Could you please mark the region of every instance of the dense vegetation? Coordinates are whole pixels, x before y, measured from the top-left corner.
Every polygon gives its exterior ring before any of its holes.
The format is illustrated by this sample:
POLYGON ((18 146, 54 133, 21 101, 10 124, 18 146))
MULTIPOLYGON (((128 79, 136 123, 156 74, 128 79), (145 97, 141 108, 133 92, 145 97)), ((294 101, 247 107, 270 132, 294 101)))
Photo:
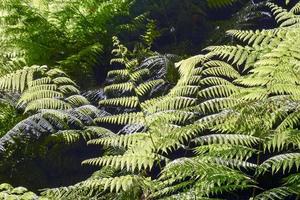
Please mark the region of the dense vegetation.
POLYGON ((0 61, 1 65, 0 89, 1 93, 0 112, 0 199, 131 199, 222 199, 275 200, 300 198, 300 108, 298 104, 300 97, 300 1, 269 1, 209 0, 205 1, 193 0, 89 0, 85 1, 73 0, 2 0, 0 4, 0 26, 1 40, 0 61))

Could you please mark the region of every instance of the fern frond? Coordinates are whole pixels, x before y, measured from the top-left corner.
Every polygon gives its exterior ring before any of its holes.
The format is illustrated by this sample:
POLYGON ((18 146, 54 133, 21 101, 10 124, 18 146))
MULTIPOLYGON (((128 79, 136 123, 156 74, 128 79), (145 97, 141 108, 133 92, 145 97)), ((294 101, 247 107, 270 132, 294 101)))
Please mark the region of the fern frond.
POLYGON ((244 42, 247 42, 249 46, 251 44, 253 45, 251 46, 256 46, 260 45, 261 46, 270 45, 273 41, 276 36, 276 39, 281 39, 285 38, 286 34, 287 34, 287 30, 283 29, 272 29, 270 30, 263 30, 261 31, 257 30, 255 31, 249 30, 243 31, 245 30, 231 30, 227 31, 227 34, 236 38, 244 42))
POLYGON ((73 95, 68 97, 64 100, 68 103, 74 107, 82 106, 85 105, 89 105, 90 103, 84 96, 80 95, 73 95))
MULTIPOLYGON (((98 135, 99 136, 105 136, 103 137, 110 136, 115 136, 117 135, 108 129, 102 127, 94 126, 89 126, 85 128, 85 132, 90 132, 98 135)), ((92 141, 91 143, 93 143, 92 141)))
POLYGON ((235 68, 228 64, 224 62, 220 61, 210 61, 203 64, 208 68, 204 70, 203 70, 202 74, 209 76, 207 75, 213 76, 222 77, 222 76, 235 79, 240 77, 240 75, 238 71, 235 68))
POLYGON ((108 77, 121 76, 127 77, 129 74, 128 70, 126 69, 123 69, 119 70, 113 70, 109 71, 107 75, 108 77))
POLYGON ((198 192, 204 196, 208 196, 212 194, 219 194, 225 191, 232 191, 236 190, 240 188, 245 188, 250 187, 253 182, 250 178, 235 170, 216 164, 208 163, 201 159, 193 159, 186 158, 182 159, 178 159, 168 164, 165 168, 162 173, 161 179, 166 180, 171 180, 171 182, 184 180, 189 177, 195 181, 194 186, 198 191, 198 192), (239 183, 240 183, 236 185, 233 183, 239 183))
POLYGON ((199 83, 201 85, 205 85, 203 86, 210 85, 232 85, 232 82, 229 81, 223 78, 219 77, 215 77, 211 76, 213 77, 207 77, 202 79, 199 83))
POLYGON ((205 89, 201 90, 198 94, 200 98, 204 98, 208 99, 212 97, 214 98, 218 98, 227 97, 237 92, 238 92, 239 88, 233 85, 220 85, 216 86, 212 86, 205 89))
POLYGON ((297 110, 296 110, 287 116, 285 118, 279 125, 276 129, 276 130, 281 131, 287 128, 292 128, 299 123, 300 112, 297 110))
POLYGON ((76 87, 73 85, 62 85, 58 87, 58 90, 63 93, 66 94, 72 93, 73 94, 79 94, 80 92, 77 87, 76 87))
POLYGON ((266 173, 269 170, 271 170, 272 174, 277 173, 281 168, 284 174, 286 171, 290 171, 293 167, 296 167, 298 170, 300 166, 300 153, 287 153, 285 154, 281 154, 270 158, 262 163, 259 167, 257 172, 260 174, 262 173, 266 173))
POLYGON ((60 69, 56 68, 48 70, 45 74, 48 76, 52 77, 65 76, 66 78, 67 74, 65 72, 60 69))
POLYGON ((110 146, 114 146, 127 148, 134 145, 140 141, 144 140, 148 137, 144 134, 146 133, 134 133, 136 134, 125 135, 121 135, 110 137, 106 137, 92 140, 87 143, 90 144, 99 145, 110 146))
POLYGON ((46 90, 56 91, 58 88, 56 84, 40 84, 42 85, 29 86, 29 90, 31 91, 46 90))
POLYGON ((279 23, 281 23, 281 27, 294 25, 298 23, 299 23, 299 17, 292 12, 294 11, 289 12, 281 7, 276 5, 276 4, 268 2, 267 5, 271 10, 275 16, 276 21, 279 23))
POLYGON ((42 117, 46 119, 61 129, 68 129, 70 124, 71 125, 72 125, 74 129, 75 127, 79 129, 83 128, 84 125, 83 124, 76 116, 72 115, 72 113, 65 112, 64 110, 55 110, 57 109, 52 110, 46 109, 44 109, 40 111, 40 113, 42 116, 42 117))
POLYGON ((31 87, 39 86, 40 85, 51 84, 52 80, 50 77, 43 77, 35 80, 29 81, 28 80, 28 85, 31 87))
POLYGON ((117 115, 104 117, 94 119, 96 123, 109 123, 122 125, 138 123, 144 123, 144 114, 140 112, 136 113, 128 113, 117 115))
POLYGON ((29 90, 22 94, 22 95, 18 102, 18 106, 20 106, 29 102, 34 101, 39 99, 50 98, 55 98, 60 99, 58 98, 63 98, 63 94, 60 94, 62 93, 51 90, 29 90))
POLYGON ((176 96, 172 98, 172 96, 168 97, 170 98, 165 99, 152 107, 147 108, 146 110, 151 113, 168 110, 177 110, 189 107, 195 106, 197 102, 197 99, 189 97, 184 97, 176 96))
POLYGON ((139 96, 143 96, 154 88, 158 86, 159 85, 163 84, 165 81, 162 79, 157 79, 159 80, 154 80, 146 82, 141 84, 135 89, 136 92, 139 96))
POLYGON ((238 1, 236 0, 207 0, 208 6, 214 8, 226 7, 231 5, 235 3, 236 2, 238 1))
POLYGON ((256 144, 258 144, 261 140, 262 139, 253 136, 236 134, 215 134, 211 135, 203 136, 193 139, 195 140, 192 140, 198 144, 204 145, 205 144, 222 144, 237 145, 241 145, 251 147, 256 144))
POLYGON ((255 56, 257 50, 249 46, 244 47, 239 45, 235 46, 214 46, 206 48, 206 50, 210 51, 213 54, 218 56, 223 59, 226 59, 229 63, 229 61, 233 64, 240 66, 246 63, 250 63, 254 61, 253 55, 255 56))
POLYGON ((142 69, 139 70, 134 72, 135 73, 130 74, 130 78, 134 81, 138 81, 142 79, 144 77, 149 75, 150 74, 150 70, 146 68, 142 69))
POLYGON ((290 11, 291 12, 295 14, 299 14, 300 10, 300 3, 299 2, 293 6, 290 11))
POLYGON ((82 131, 76 130, 68 130, 64 131, 60 131, 52 135, 47 139, 50 140, 57 142, 63 142, 67 144, 71 144, 77 142, 81 137, 80 132, 82 131))
POLYGON ((28 83, 32 81, 34 77, 33 78, 34 74, 38 72, 42 73, 48 68, 45 66, 34 66, 30 67, 26 67, 21 70, 17 70, 17 71, 10 74, 8 74, 0 78, 0 89, 5 90, 18 91, 22 92, 26 88, 28 83))
POLYGON ((200 88, 199 86, 188 85, 186 86, 179 86, 170 91, 169 95, 180 96, 187 96, 192 97, 190 96, 195 96, 195 95, 200 88))
POLYGON ((52 81, 56 84, 73 85, 76 86, 76 83, 71 79, 67 77, 56 77, 58 78, 54 78, 52 81))
POLYGON ((208 145, 203 145, 195 148, 195 153, 196 151, 197 155, 206 155, 223 158, 227 159, 228 158, 232 159, 234 158, 240 160, 247 160, 255 154, 258 152, 255 149, 240 145, 222 144, 210 144, 208 145))
POLYGON ((104 87, 104 92, 108 92, 121 91, 132 91, 134 88, 134 83, 130 82, 128 82, 124 83, 114 84, 104 87))
POLYGON ((155 154, 151 153, 146 153, 148 154, 127 154, 115 156, 103 156, 99 158, 90 159, 83 161, 83 164, 86 164, 98 166, 109 166, 113 167, 117 169, 127 169, 125 170, 134 172, 135 170, 150 169, 153 167, 154 163, 158 158, 155 154))
POLYGON ((62 109, 64 110, 73 108, 71 106, 71 105, 63 101, 58 99, 48 98, 42 98, 44 99, 40 99, 33 101, 32 101, 26 106, 25 113, 31 111, 36 111, 42 109, 62 109))
POLYGON ((133 96, 134 97, 125 97, 115 98, 107 99, 99 101, 99 105, 108 106, 121 106, 131 108, 136 108, 138 106, 139 100, 137 97, 133 96))
POLYGON ((216 98, 209 100, 206 101, 201 103, 196 106, 195 107, 196 110, 205 113, 213 113, 219 111, 220 111, 223 109, 230 108, 235 106, 242 102, 241 100, 234 98, 228 98, 224 97, 226 98, 216 98))
POLYGON ((288 197, 295 194, 295 191, 294 191, 288 187, 280 187, 278 188, 273 188, 269 190, 265 191, 262 193, 258 195, 251 199, 256 200, 280 200, 288 197))
POLYGON ((134 175, 128 175, 126 176, 122 176, 110 178, 103 178, 99 180, 91 180, 84 183, 87 187, 91 187, 94 188, 101 186, 102 186, 104 190, 110 189, 110 192, 120 192, 120 190, 127 191, 134 188, 135 187, 139 187, 145 184, 142 183, 145 181, 142 177, 134 175))
POLYGON ((97 117, 99 117, 111 115, 106 112, 102 110, 100 110, 96 107, 92 105, 85 105, 75 108, 71 111, 70 112, 74 111, 76 114, 88 117, 88 116, 92 118, 97 117))

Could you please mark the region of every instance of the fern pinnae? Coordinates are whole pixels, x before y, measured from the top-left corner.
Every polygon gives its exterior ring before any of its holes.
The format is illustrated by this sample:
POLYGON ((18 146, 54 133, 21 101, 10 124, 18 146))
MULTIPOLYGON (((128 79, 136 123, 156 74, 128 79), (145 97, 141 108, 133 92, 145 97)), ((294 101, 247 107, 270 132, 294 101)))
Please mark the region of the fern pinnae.
POLYGON ((47 90, 56 91, 58 88, 56 84, 40 84, 42 85, 31 86, 30 85, 28 90, 32 91, 41 90, 47 90))
POLYGON ((113 84, 105 87, 104 90, 104 92, 108 92, 121 91, 131 91, 133 90, 135 86, 134 83, 130 82, 126 82, 126 83, 113 84))
POLYGON ((208 68, 202 71, 203 75, 212 76, 210 75, 217 76, 222 76, 230 78, 239 78, 240 76, 239 72, 231 66, 227 64, 219 67, 214 67, 208 68))
POLYGON ((299 2, 297 3, 291 8, 290 12, 291 12, 295 14, 299 14, 300 8, 300 3, 299 2))
MULTIPOLYGON (((41 110, 40 111, 41 115, 46 119, 50 121, 53 121, 58 124, 62 124, 64 126, 68 126, 66 125, 71 124, 75 127, 76 127, 80 129, 83 128, 84 125, 83 124, 78 118, 69 113, 64 111, 65 110, 46 109, 43 109, 41 110)), ((62 127, 62 129, 65 129, 65 127, 62 127)))
POLYGON ((187 96, 192 97, 190 96, 195 96, 195 95, 200 88, 200 86, 191 85, 188 85, 184 86, 180 86, 176 87, 176 89, 171 90, 169 94, 171 95, 178 96, 187 96))
POLYGON ((77 142, 81 138, 80 131, 76 130, 68 130, 64 131, 60 131, 54 134, 47 138, 49 140, 51 140, 57 142, 63 142, 67 144, 71 144, 77 142))
POLYGON ((258 195, 251 199, 256 200, 280 200, 295 194, 295 191, 288 187, 281 187, 277 188, 273 188, 269 190, 265 191, 258 195))
POLYGON ((34 80, 28 82, 29 87, 33 87, 41 85, 50 84, 51 84, 52 80, 50 77, 44 77, 34 80))
POLYGON ((112 70, 108 72, 107 76, 109 77, 120 76, 124 76, 125 77, 129 75, 129 74, 128 70, 124 69, 119 69, 121 70, 112 70))
POLYGON ((145 133, 134 133, 136 134, 124 135, 120 135, 111 137, 107 137, 91 140, 87 143, 90 144, 96 145, 113 146, 122 147, 127 148, 133 145, 142 140, 146 139, 146 137, 145 133))
POLYGON ((211 97, 217 98, 226 97, 227 97, 239 91, 239 88, 233 85, 218 85, 216 86, 212 86, 202 90, 199 93, 198 91, 198 96, 201 98, 205 98, 207 99, 211 97))
POLYGON ((212 77, 207 77, 202 79, 199 83, 200 85, 204 86, 209 85, 207 86, 212 85, 232 85, 233 83, 223 78, 215 76, 210 76, 212 77))
POLYGON ((146 68, 142 69, 136 71, 131 74, 130 73, 130 78, 134 81, 138 81, 142 79, 144 77, 149 75, 150 74, 150 70, 146 68))
POLYGON ((240 145, 222 144, 224 145, 216 144, 207 144, 209 145, 204 145, 195 147, 194 150, 196 154, 200 156, 202 155, 206 155, 223 158, 228 159, 226 158, 241 160, 247 160, 251 157, 257 153, 258 153, 257 150, 256 150, 252 148, 240 145))
POLYGON ((226 158, 226 159, 218 157, 206 156, 201 157, 202 160, 203 158, 206 162, 211 163, 216 163, 216 164, 232 168, 232 169, 236 169, 240 170, 241 168, 248 169, 252 169, 252 170, 257 168, 257 165, 249 162, 243 161, 236 159, 232 159, 226 158))
POLYGON ((47 76, 53 77, 64 76, 66 77, 68 75, 62 70, 57 68, 54 68, 49 70, 45 73, 47 76))
POLYGON ((205 113, 214 113, 222 110, 223 109, 230 108, 235 106, 244 101, 239 99, 227 97, 219 97, 221 98, 216 98, 204 101, 196 106, 195 105, 195 109, 199 112, 205 113))
POLYGON ((59 98, 57 99, 63 98, 63 94, 60 94, 62 93, 51 90, 31 90, 22 94, 22 95, 18 102, 18 106, 20 106, 32 101, 39 100, 37 99, 50 98, 59 98))
POLYGON ((99 101, 99 105, 108 106, 122 106, 130 108, 135 108, 137 107, 139 103, 139 99, 137 97, 133 96, 131 97, 126 97, 112 98, 99 101))
POLYGON ((39 72, 43 72, 45 71, 47 67, 45 66, 33 66, 31 67, 26 67, 21 70, 16 70, 18 71, 6 75, 0 79, 0 88, 3 90, 22 91, 21 92, 26 88, 27 84, 33 80, 34 73, 39 72))
POLYGON ((52 80, 55 84, 68 84, 76 86, 76 83, 74 81, 67 77, 62 77, 64 76, 61 77, 57 77, 52 80))
POLYGON ((147 108, 147 111, 153 113, 151 112, 155 112, 167 110, 176 110, 193 106, 196 104, 197 100, 196 98, 186 97, 178 96, 176 96, 172 98, 168 98, 163 101, 159 102, 159 103, 152 107, 147 108))
POLYGON ((110 156, 104 156, 100 158, 90 159, 83 162, 83 164, 87 164, 99 166, 110 166, 119 169, 127 169, 125 170, 130 171, 134 172, 137 168, 138 170, 145 169, 151 169, 157 157, 153 154, 147 154, 149 155, 143 154, 144 155, 134 154, 124 154, 126 155, 110 156))
POLYGON ((272 174, 277 173, 281 168, 284 174, 286 171, 290 171, 294 165, 297 169, 298 170, 300 166, 300 153, 288 153, 284 154, 281 154, 270 158, 262 163, 259 167, 257 173, 259 174, 263 174, 270 170, 272 174))
POLYGON ((85 127, 85 132, 90 132, 94 134, 96 134, 100 137, 112 137, 118 135, 114 133, 108 129, 102 127, 96 126, 87 126, 89 127, 85 127))
POLYGON ((143 83, 137 86, 139 87, 135 88, 136 93, 140 96, 143 96, 152 89, 166 82, 162 79, 156 79, 158 80, 154 80, 143 83))
POLYGON ((250 147, 254 145, 259 143, 261 140, 261 139, 253 136, 234 134, 213 134, 215 135, 202 136, 193 140, 195 142, 198 144, 225 144, 240 145, 244 145, 250 147))
POLYGON ((109 116, 97 118, 94 121, 97 123, 109 123, 122 125, 138 123, 144 123, 144 115, 142 112, 138 112, 136 113, 128 113, 111 116, 109 116))
POLYGON ((71 105, 59 99, 47 98, 42 98, 44 99, 40 99, 33 101, 32 101, 26 106, 25 113, 31 111, 36 111, 42 109, 62 109, 64 110, 72 108, 71 105))
POLYGON ((90 103, 84 96, 80 95, 74 95, 67 97, 65 100, 66 102, 75 107, 77 107, 85 105, 89 105, 90 103))
POLYGON ((57 89, 61 92, 65 94, 80 94, 80 92, 77 87, 76 87, 73 85, 62 85, 57 88, 57 89))

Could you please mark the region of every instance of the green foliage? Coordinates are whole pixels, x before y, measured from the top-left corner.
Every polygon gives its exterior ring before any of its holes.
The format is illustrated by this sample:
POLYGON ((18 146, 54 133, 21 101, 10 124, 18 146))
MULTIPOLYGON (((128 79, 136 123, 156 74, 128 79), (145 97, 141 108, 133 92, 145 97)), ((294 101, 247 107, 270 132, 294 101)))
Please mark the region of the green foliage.
POLYGON ((25 112, 32 111, 37 111, 41 109, 69 109, 75 106, 79 106, 89 104, 88 100, 79 94, 76 84, 62 71, 58 69, 49 69, 45 66, 34 66, 30 67, 27 67, 21 70, 16 71, 6 75, 0 79, 0 89, 4 90, 8 90, 14 92, 22 92, 21 96, 17 104, 18 107, 25 108, 25 112))
POLYGON ((48 189, 43 190, 42 195, 51 199, 204 199, 224 198, 269 199, 299 198, 300 185, 299 122, 299 57, 300 34, 298 18, 298 4, 289 11, 274 4, 268 3, 280 27, 269 30, 248 31, 244 30, 229 30, 228 34, 238 40, 238 45, 208 46, 206 55, 197 55, 174 63, 171 55, 160 55, 149 50, 155 36, 153 23, 149 23, 147 32, 143 37, 148 47, 137 47, 132 51, 122 44, 117 37, 113 37, 112 64, 121 67, 107 73, 109 80, 104 88, 105 98, 99 101, 100 109, 92 106, 88 100, 80 95, 75 83, 59 70, 35 66, 21 70, 3 77, 0 81, 2 89, 22 92, 18 105, 28 112, 36 113, 18 124, 0 140, 1 150, 5 152, 20 140, 25 143, 24 134, 30 142, 41 140, 43 144, 56 143, 72 144, 82 139, 90 145, 99 145, 104 151, 101 155, 82 161, 83 165, 93 166, 99 169, 91 177, 72 186, 48 189), (272 185, 264 186, 265 176, 272 185), (113 109, 117 110, 113 115, 104 111, 113 109), (145 55, 150 57, 144 60, 145 55))
POLYGON ((2 66, 7 66, 0 70, 10 72, 23 66, 18 65, 19 61, 29 66, 35 64, 39 65, 46 64, 52 67, 59 63, 60 67, 70 75, 73 79, 77 79, 82 84, 87 80, 92 80, 93 70, 97 65, 100 65, 99 58, 101 54, 106 52, 110 49, 111 43, 110 38, 115 35, 125 31, 133 31, 140 27, 145 20, 145 14, 138 16, 131 16, 129 12, 134 2, 131 0, 90 0, 83 2, 78 0, 74 1, 67 0, 62 2, 52 0, 48 1, 42 0, 18 0, 8 1, 4 0, 0 5, 1 16, 0 30, 1 28, 1 43, 0 62, 2 66), (79 79, 84 74, 85 78, 79 79))
POLYGON ((232 4, 237 2, 239 0, 207 0, 208 6, 213 8, 217 8, 224 7, 232 5, 232 4))
POLYGON ((1 185, 0 183, 0 198, 2 199, 19 200, 17 199, 28 200, 34 200, 38 199, 43 200, 47 200, 47 198, 42 197, 40 198, 34 193, 27 190, 26 188, 22 187, 18 187, 14 188, 10 185, 6 183, 2 183, 1 185))
MULTIPOLYGON (((99 178, 88 183, 83 182, 78 185, 58 190, 72 191, 72 187, 80 189, 84 186, 93 190, 96 186, 99 193, 125 195, 129 189, 139 191, 133 199, 174 199, 182 198, 186 199, 220 197, 224 195, 231 199, 231 194, 242 190, 249 199, 280 199, 299 195, 299 178, 297 173, 299 166, 299 131, 298 90, 299 78, 297 74, 299 62, 299 29, 296 21, 292 19, 293 23, 288 22, 273 30, 249 31, 228 31, 230 35, 242 42, 237 46, 215 46, 206 48, 209 52, 205 55, 198 55, 179 62, 175 65, 180 77, 175 86, 169 90, 167 94, 156 98, 151 97, 145 100, 136 90, 140 78, 130 77, 134 72, 136 60, 130 60, 125 56, 128 51, 123 47, 119 48, 119 58, 114 60, 126 65, 126 69, 110 72, 109 76, 119 75, 123 77, 114 80, 125 80, 124 84, 120 82, 114 86, 108 86, 107 91, 126 91, 134 95, 127 97, 122 92, 118 98, 102 100, 101 105, 134 107, 136 110, 115 115, 97 118, 95 123, 106 124, 114 124, 139 127, 129 134, 122 131, 89 141, 89 144, 100 145, 105 148, 115 148, 119 150, 100 157, 89 159, 82 163, 86 164, 114 168, 117 172, 108 178, 99 178), (268 174, 271 181, 276 176, 287 176, 282 183, 276 182, 268 188, 258 188, 262 177, 268 174), (190 157, 184 156, 175 159, 172 155, 183 150, 190 157), (150 176, 156 170, 160 173, 157 177, 150 176), (137 179, 141 181, 133 181, 133 177, 137 179)), ((284 11, 272 4, 268 4, 275 13, 277 21, 289 20, 292 12, 284 11)), ((58 197, 57 188, 43 193, 58 197)), ((150 74, 147 70, 137 74, 150 74)))
POLYGON ((1 137, 4 135, 13 127, 20 121, 24 118, 24 117, 17 112, 14 106, 10 104, 9 100, 6 100, 0 103, 1 108, 0 115, 0 135, 1 137))
POLYGON ((160 32, 157 29, 156 22, 154 20, 150 20, 147 25, 147 27, 146 25, 147 30, 144 35, 141 36, 143 40, 148 48, 151 48, 152 43, 153 45, 154 40, 160 36, 160 32))

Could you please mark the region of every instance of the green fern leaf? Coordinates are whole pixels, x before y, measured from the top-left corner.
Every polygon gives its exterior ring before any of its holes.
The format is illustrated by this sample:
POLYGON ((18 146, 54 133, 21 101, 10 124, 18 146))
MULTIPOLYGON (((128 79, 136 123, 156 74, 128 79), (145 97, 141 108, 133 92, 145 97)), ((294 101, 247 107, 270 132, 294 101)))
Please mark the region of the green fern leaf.
POLYGON ((131 108, 135 108, 137 107, 139 103, 139 99, 136 97, 121 97, 119 98, 115 98, 107 99, 99 101, 99 105, 108 106, 121 106, 131 108))

